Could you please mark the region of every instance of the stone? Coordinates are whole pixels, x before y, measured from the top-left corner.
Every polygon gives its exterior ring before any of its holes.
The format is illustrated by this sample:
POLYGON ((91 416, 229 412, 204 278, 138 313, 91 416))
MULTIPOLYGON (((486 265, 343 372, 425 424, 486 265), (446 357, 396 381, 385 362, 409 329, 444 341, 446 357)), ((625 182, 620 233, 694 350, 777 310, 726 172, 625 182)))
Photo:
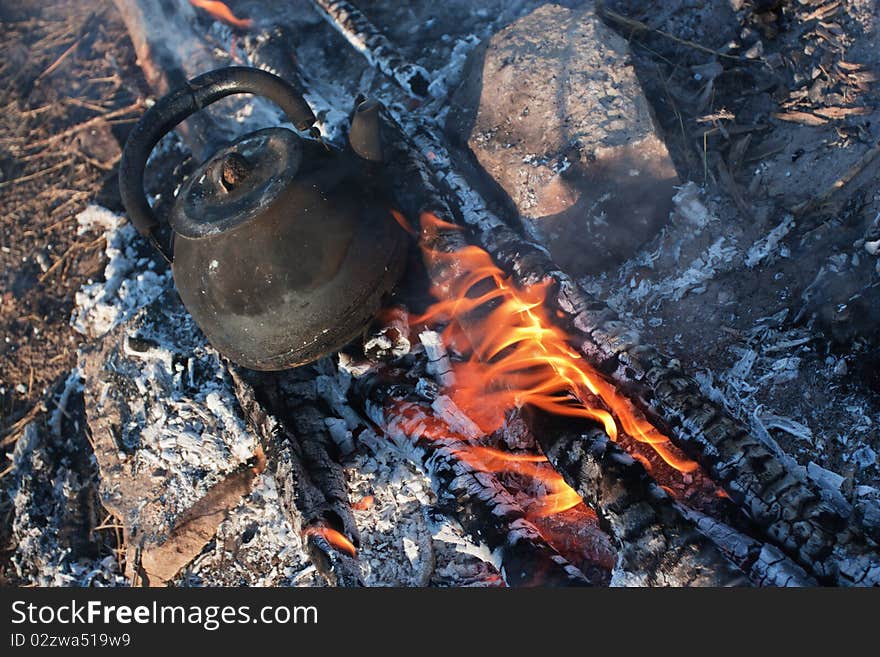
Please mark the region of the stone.
POLYGON ((453 143, 467 146, 491 180, 488 185, 505 193, 530 236, 546 246, 555 260, 574 277, 600 271, 623 261, 657 232, 668 218, 678 177, 665 145, 657 132, 652 113, 629 59, 628 43, 598 19, 592 8, 573 10, 552 4, 541 7, 490 37, 470 55, 461 87, 456 91, 446 128, 453 143))

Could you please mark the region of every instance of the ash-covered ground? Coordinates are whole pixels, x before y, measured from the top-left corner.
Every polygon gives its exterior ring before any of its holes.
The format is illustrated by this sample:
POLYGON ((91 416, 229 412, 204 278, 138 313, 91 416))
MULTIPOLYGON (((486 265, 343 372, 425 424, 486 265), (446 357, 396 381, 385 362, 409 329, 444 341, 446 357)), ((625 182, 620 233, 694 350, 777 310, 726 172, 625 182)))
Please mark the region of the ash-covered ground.
MULTIPOLYGON (((675 356, 699 380, 704 394, 722 403, 778 452, 851 501, 880 498, 880 293, 880 201, 877 160, 864 160, 880 138, 880 97, 874 76, 880 71, 880 10, 869 0, 844 3, 660 2, 621 0, 605 4, 615 15, 604 22, 630 41, 632 60, 679 178, 668 221, 605 269, 584 274, 579 282, 640 330, 643 340, 675 356), (838 190, 834 182, 855 172, 838 190)), ((120 585, 126 582, 120 567, 119 521, 109 516, 98 494, 98 472, 83 410, 82 384, 76 369, 46 387, 46 410, 22 425, 28 406, 1 418, 11 468, 4 474, 4 577, 12 582, 48 585, 120 585)), ((357 3, 410 60, 432 74, 429 101, 407 104, 391 81, 373 68, 304 1, 284 14, 298 38, 296 52, 324 134, 338 140, 352 97, 363 91, 443 132, 453 95, 468 72, 467 58, 483 40, 544 2, 480 2, 420 3, 407 7, 381 1, 357 3)), ((356 452, 344 466, 360 537, 364 582, 373 585, 499 585, 501 578, 491 555, 432 507, 435 500, 429 479, 390 443, 387 450, 356 452)), ((174 581, 180 585, 322 585, 296 533, 280 511, 274 481, 261 474, 210 542, 174 581)), ((90 243, 103 237, 105 270, 82 282, 71 306, 51 312, 68 317, 81 346, 90 346, 168 291, 171 279, 118 214, 91 207, 77 214, 78 233, 90 243)), ((242 459, 228 443, 212 448, 189 434, 191 426, 169 442, 167 432, 145 433, 141 448, 175 467, 225 471, 242 459)), ((461 143, 449 155, 478 190, 497 192, 461 143)), ((190 412, 199 395, 163 400, 164 418, 152 417, 153 426, 190 412)), ((518 224, 510 199, 501 194, 483 200, 502 217, 518 224)), ((233 32, 203 16, 203 27, 225 50, 233 32)), ((230 2, 238 15, 272 15, 260 2, 230 2)), ((14 379, 4 371, 2 384, 11 390, 28 385, 20 362, 14 379)), ((12 245, 27 226, 20 222, 6 230, 3 243, 12 245)), ((161 353, 175 354, 177 345, 159 343, 155 367, 165 367, 161 353)), ((217 354, 202 344, 205 367, 217 367, 217 354)), ((3 280, 13 297, 21 277, 3 280)), ((26 266, 38 267, 37 255, 24 255, 26 266)), ((73 205, 82 211, 86 197, 80 193, 73 205)), ((168 376, 175 377, 175 363, 168 357, 168 376)), ((566 2, 578 11, 592 3, 566 2)), ((3 204, 23 202, 19 196, 8 196, 3 204)), ((616 229, 615 217, 607 217, 609 232, 616 229)), ((523 152, 528 167, 536 154, 523 152)))

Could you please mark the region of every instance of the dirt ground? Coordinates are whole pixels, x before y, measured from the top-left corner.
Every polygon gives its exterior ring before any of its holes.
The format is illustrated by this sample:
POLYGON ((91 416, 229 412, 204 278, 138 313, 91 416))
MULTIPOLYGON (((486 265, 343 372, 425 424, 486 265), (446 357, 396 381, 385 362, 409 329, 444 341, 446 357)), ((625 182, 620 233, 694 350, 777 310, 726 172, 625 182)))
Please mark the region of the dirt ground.
MULTIPOLYGON (((141 110, 140 75, 127 34, 111 2, 80 0, 70 3, 31 1, 0 4, 2 40, 0 63, 0 219, 0 443, 7 452, 28 420, 43 420, 54 407, 54 398, 75 363, 79 336, 68 326, 75 294, 84 283, 103 274, 103 243, 89 235, 78 235, 75 217, 90 201, 118 207, 114 176, 122 141, 141 110)), ((7 538, 12 511, 5 493, 0 504, 0 539, 4 553, 8 552, 7 538)), ((68 421, 74 427, 77 403, 71 403, 68 421)))
MULTIPOLYGON (((861 253, 866 228, 880 213, 876 162, 862 162, 875 143, 880 117, 880 16, 874 0, 853 0, 825 16, 833 2, 720 0, 694 3, 621 0, 604 4, 614 13, 608 22, 631 40, 637 72, 655 111, 681 179, 705 185, 716 227, 688 242, 685 227, 672 227, 653 247, 676 245, 648 269, 632 259, 619 270, 581 281, 641 328, 647 341, 664 347, 688 366, 726 374, 706 385, 751 414, 765 406, 810 426, 852 427, 854 413, 880 409, 879 295, 868 283, 877 278, 875 260, 861 253), (699 295, 666 294, 679 262, 698 261, 716 239, 736 237, 742 245, 755 243, 791 215, 794 223, 782 243, 788 254, 745 271, 717 268, 699 295), (773 383, 755 392, 738 388, 747 376, 760 376, 773 383), (850 170, 858 174, 836 192, 833 182, 850 170), (737 364, 749 362, 748 370, 738 379, 737 364), (631 295, 644 281, 645 296, 631 295), (722 67, 712 61, 729 58, 722 67)), ((82 339, 68 324, 76 293, 82 285, 102 276, 104 243, 93 234, 77 235, 76 214, 92 201, 121 211, 114 179, 122 142, 142 110, 147 91, 123 24, 110 0, 78 0, 72 3, 24 0, 0 5, 0 295, 0 447, 8 453, 29 421, 48 422, 82 339)), ((814 446, 826 466, 857 482, 876 485, 880 464, 861 466, 850 458, 853 450, 829 434, 808 449, 787 430, 773 434, 786 450, 807 461, 814 446)), ((93 468, 80 397, 66 404, 64 422, 73 432, 83 469, 93 468)), ((13 509, 5 492, 0 497, 0 584, 15 581, 8 562, 13 509)), ((115 532, 86 533, 70 540, 76 553, 112 554, 115 532)), ((86 487, 74 515, 104 516, 93 487, 86 487)), ((396 14, 396 3, 359 3, 378 20, 396 14)), ((877 414, 861 436, 867 446, 879 444, 877 414)), ((9 472, 3 459, 0 478, 9 472)))

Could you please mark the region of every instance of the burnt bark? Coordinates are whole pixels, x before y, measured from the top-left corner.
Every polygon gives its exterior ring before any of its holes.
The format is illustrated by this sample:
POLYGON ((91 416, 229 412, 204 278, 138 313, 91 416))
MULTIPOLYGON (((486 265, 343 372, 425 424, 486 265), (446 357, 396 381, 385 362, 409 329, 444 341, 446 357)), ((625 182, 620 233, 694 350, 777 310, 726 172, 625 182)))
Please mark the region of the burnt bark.
POLYGON ((552 417, 539 410, 532 410, 529 419, 536 439, 553 466, 597 513, 601 524, 614 538, 617 544, 622 583, 643 586, 739 586, 747 583, 741 571, 725 558, 717 546, 684 517, 671 497, 651 478, 642 465, 611 440, 600 426, 565 418, 552 417))
POLYGON ((313 0, 313 4, 317 12, 347 40, 373 66, 396 82, 410 97, 421 98, 427 96, 429 91, 430 77, 425 69, 406 61, 396 46, 353 4, 344 0, 313 0))
POLYGON ((325 425, 315 423, 316 410, 305 402, 298 409, 305 414, 295 434, 267 408, 265 397, 272 399, 277 393, 274 381, 267 381, 270 377, 247 372, 228 364, 235 391, 248 425, 259 438, 265 452, 268 470, 276 481, 285 514, 295 530, 302 535, 308 554, 318 570, 331 584, 341 586, 363 586, 357 559, 335 547, 314 529, 328 528, 344 533, 356 546, 359 541, 355 524, 347 498, 341 467, 329 456, 325 425), (256 388, 248 380, 257 376, 256 388))
POLYGON ((685 507, 682 512, 708 537, 714 542, 725 555, 729 559, 748 575, 750 582, 756 586, 795 587, 816 586, 816 580, 774 546, 757 540, 744 534, 716 519, 685 507))

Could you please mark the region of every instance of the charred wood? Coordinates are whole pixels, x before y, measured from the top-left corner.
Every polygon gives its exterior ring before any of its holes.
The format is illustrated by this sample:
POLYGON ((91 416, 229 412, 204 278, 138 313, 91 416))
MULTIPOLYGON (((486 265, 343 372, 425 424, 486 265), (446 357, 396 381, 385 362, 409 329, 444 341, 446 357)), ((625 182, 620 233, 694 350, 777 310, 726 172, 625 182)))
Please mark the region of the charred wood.
MULTIPOLYGON (((165 3, 140 0, 114 0, 134 46, 138 64, 143 71, 148 85, 158 97, 182 87, 191 77, 220 66, 210 47, 193 27, 196 17, 190 3, 165 3)), ((209 109, 187 119, 178 129, 185 142, 198 158, 211 152, 225 139, 229 139, 239 131, 235 122, 209 109)))
POLYGON ((414 384, 407 382, 401 377, 389 377, 385 370, 354 380, 348 400, 383 433, 405 447, 413 459, 429 473, 440 501, 439 506, 447 513, 459 521, 466 532, 479 541, 484 541, 498 557, 508 586, 565 586, 602 585, 607 583, 607 571, 599 567, 583 573, 570 564, 548 544, 520 506, 492 473, 479 471, 460 457, 459 452, 466 439, 450 429, 441 437, 429 437, 423 432, 433 415, 430 403, 416 393, 414 384))
MULTIPOLYGON (((628 327, 604 302, 591 297, 552 261, 545 249, 522 238, 480 202, 464 180, 450 169, 446 151, 427 129, 417 126, 411 138, 389 113, 386 119, 392 131, 400 175, 410 184, 395 188, 395 198, 403 210, 415 216, 427 209, 470 228, 478 241, 493 257, 496 263, 524 286, 551 279, 556 290, 548 299, 582 355, 599 371, 611 378, 666 435, 717 482, 769 540, 823 582, 845 585, 880 585, 880 557, 851 513, 828 502, 819 490, 794 472, 738 419, 717 403, 703 396, 696 381, 681 370, 677 361, 649 345, 642 344, 637 332, 628 327)), ((448 251, 460 247, 450 243, 448 251)))
POLYGON ((800 567, 773 545, 758 541, 711 517, 691 509, 683 508, 683 513, 708 537, 713 541, 726 556, 748 575, 750 582, 756 586, 791 587, 815 586, 817 582, 800 567))
POLYGON ((430 76, 424 68, 406 61, 397 48, 356 6, 344 0, 312 0, 316 10, 332 26, 373 66, 393 80, 410 96, 421 99, 429 94, 430 76))
POLYGON ((617 541, 621 583, 642 586, 738 586, 746 583, 743 573, 723 556, 715 544, 682 515, 672 498, 651 478, 642 465, 609 439, 601 426, 552 417, 539 410, 532 410, 531 417, 533 432, 546 456, 566 481, 597 512, 601 524, 617 541))
MULTIPOLYGON (((306 438, 293 433, 286 424, 267 410, 267 405, 249 380, 254 375, 229 364, 228 369, 232 379, 236 395, 249 426, 259 438, 265 452, 268 470, 276 481, 285 514, 293 527, 302 535, 308 554, 318 570, 333 586, 363 586, 357 558, 327 538, 335 532, 352 535, 352 545, 359 541, 345 490, 341 467, 328 455, 324 425, 315 426, 314 409, 305 404, 299 406, 306 416, 296 429, 311 432, 306 438)), ((270 377, 260 377, 256 384, 270 400, 278 394, 273 383, 265 382, 270 377)))
POLYGON ((526 242, 505 226, 496 225, 481 232, 479 237, 498 263, 525 284, 551 277, 558 286, 553 305, 567 318, 566 327, 584 356, 601 371, 607 373, 686 454, 700 464, 762 532, 764 536, 824 582, 846 585, 880 585, 880 557, 849 510, 829 502, 821 491, 794 472, 740 420, 732 416, 721 405, 703 396, 696 381, 681 370, 677 362, 650 345, 641 344, 638 334, 624 324, 606 304, 591 298, 551 261, 543 250, 526 242))
MULTIPOLYGON (((217 47, 198 28, 199 19, 190 3, 164 3, 145 0, 114 0, 134 44, 138 62, 152 91, 159 97, 186 85, 188 80, 217 68, 236 63, 228 53, 217 47)), ((278 123, 283 117, 280 109, 264 98, 257 96, 243 101, 228 98, 219 106, 205 108, 188 118, 176 129, 197 159, 203 159, 245 132, 278 123), (249 111, 236 115, 236 110, 250 103, 249 111)), ((306 91, 296 63, 294 34, 286 25, 268 23, 252 29, 242 41, 250 64, 279 75, 301 92, 306 91)))

